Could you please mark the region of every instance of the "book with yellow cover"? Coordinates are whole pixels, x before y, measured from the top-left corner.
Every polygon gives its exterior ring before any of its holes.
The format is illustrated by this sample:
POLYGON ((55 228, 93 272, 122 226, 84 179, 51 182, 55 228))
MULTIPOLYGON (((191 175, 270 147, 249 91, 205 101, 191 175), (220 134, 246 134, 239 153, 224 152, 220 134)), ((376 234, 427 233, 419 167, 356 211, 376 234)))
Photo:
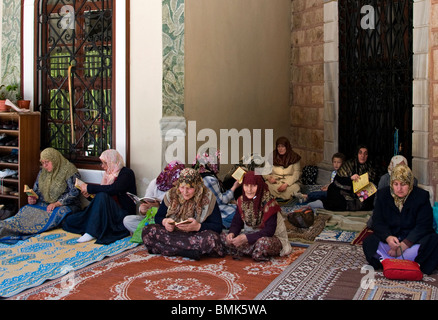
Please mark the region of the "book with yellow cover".
POLYGON ((246 174, 246 172, 243 168, 239 167, 234 171, 234 173, 232 175, 233 178, 240 183, 242 183, 244 175, 246 174))
MULTIPOLYGON (((85 184, 85 182, 77 178, 76 177, 75 183, 75 187, 80 190, 81 190, 81 186, 85 184)), ((94 198, 95 195, 91 194, 90 197, 93 198, 94 198)))
POLYGON ((358 196, 361 202, 362 201, 363 201, 377 192, 377 188, 373 183, 369 181, 369 178, 368 173, 364 173, 366 174, 361 175, 358 181, 353 181, 353 190, 358 196))
POLYGON ((33 189, 31 189, 28 185, 24 185, 24 192, 29 196, 30 196, 34 197, 38 199, 39 198, 38 196, 33 189))

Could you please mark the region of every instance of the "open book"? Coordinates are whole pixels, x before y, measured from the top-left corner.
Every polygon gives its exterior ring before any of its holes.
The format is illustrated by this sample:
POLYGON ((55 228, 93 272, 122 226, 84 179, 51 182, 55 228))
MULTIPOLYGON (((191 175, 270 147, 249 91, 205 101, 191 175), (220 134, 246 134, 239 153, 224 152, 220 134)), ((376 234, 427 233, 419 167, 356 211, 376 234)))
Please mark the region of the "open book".
POLYGON ((377 188, 373 183, 369 181, 369 178, 368 173, 364 173, 366 174, 361 175, 359 180, 357 182, 353 180, 353 189, 354 193, 356 193, 359 198, 360 201, 363 201, 377 192, 377 188))
POLYGON ((129 192, 127 192, 127 194, 136 204, 141 203, 151 203, 160 202, 162 201, 158 198, 152 197, 145 197, 141 198, 136 195, 129 192))
POLYGON ((24 192, 29 196, 30 196, 34 197, 38 199, 39 198, 38 196, 33 189, 31 189, 28 185, 24 185, 24 192))
MULTIPOLYGON (((75 187, 80 190, 81 190, 81 186, 87 183, 85 183, 85 182, 77 178, 76 177, 75 183, 75 187)), ((90 196, 91 198, 95 198, 93 197, 96 195, 92 194, 90 196)))
POLYGON ((184 224, 188 224, 192 222, 189 220, 185 220, 183 221, 170 223, 173 224, 176 226, 184 224))
POLYGON ((240 183, 242 183, 244 175, 246 174, 246 172, 243 168, 239 167, 234 171, 234 173, 232 175, 233 178, 240 183))
POLYGON ((11 108, 17 112, 30 112, 30 110, 28 109, 20 108, 13 103, 13 102, 8 99, 6 99, 5 105, 10 106, 11 108))

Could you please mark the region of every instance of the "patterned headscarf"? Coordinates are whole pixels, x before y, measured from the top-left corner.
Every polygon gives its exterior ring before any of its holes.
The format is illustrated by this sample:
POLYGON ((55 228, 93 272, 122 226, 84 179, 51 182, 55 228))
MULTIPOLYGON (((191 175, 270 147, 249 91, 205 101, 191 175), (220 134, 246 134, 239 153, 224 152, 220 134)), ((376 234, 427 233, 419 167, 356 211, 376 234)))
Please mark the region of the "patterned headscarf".
POLYGON ((56 202, 60 196, 64 193, 67 187, 67 183, 66 180, 78 172, 77 168, 63 156, 60 152, 53 148, 45 148, 40 155, 40 161, 51 161, 53 168, 50 173, 43 168, 39 177, 38 186, 45 201, 49 203, 56 202))
POLYGON ((171 162, 170 162, 158 176, 156 180, 157 188, 161 191, 167 191, 172 188, 179 177, 180 173, 185 167, 182 163, 176 160, 171 162))
POLYGON ((389 165, 388 166, 388 172, 390 175, 394 167, 400 164, 408 165, 408 161, 407 160, 404 156, 398 155, 394 156, 393 156, 391 160, 389 165))
POLYGON ((197 155, 192 167, 198 170, 201 174, 206 173, 211 173, 215 175, 219 173, 220 159, 220 152, 221 151, 217 150, 214 155, 210 155, 207 153, 199 154, 197 155))
POLYGON ((276 147, 273 154, 273 162, 274 166, 281 166, 285 168, 289 167, 290 165, 300 161, 301 157, 300 155, 299 155, 294 151, 293 150, 289 140, 285 137, 281 137, 276 140, 276 147), (286 152, 284 155, 280 155, 278 152, 277 148, 280 144, 286 147, 286 152))
POLYGON ((256 196, 252 199, 248 199, 244 191, 237 201, 238 206, 238 210, 245 224, 253 228, 262 228, 267 219, 281 210, 281 209, 275 199, 270 193, 267 185, 264 181, 262 175, 256 175, 254 171, 250 171, 244 175, 243 181, 243 185, 257 185, 256 196))
POLYGON ((177 181, 177 185, 167 192, 163 200, 168 208, 166 216, 167 218, 171 218, 177 222, 185 220, 189 218, 195 218, 200 223, 204 222, 207 217, 212 213, 216 203, 216 199, 213 193, 205 186, 201 177, 198 171, 192 168, 184 168, 181 172, 177 181), (185 200, 178 188, 181 186, 188 186, 195 189, 194 195, 191 199, 185 200))
POLYGON ((354 158, 343 162, 342 166, 338 169, 337 174, 340 177, 350 177, 355 174, 362 175, 368 172, 369 179, 371 182, 375 182, 377 175, 376 171, 368 157, 367 161, 365 163, 361 164, 358 159, 358 154, 360 149, 365 149, 369 150, 367 146, 363 145, 359 145, 356 150, 356 154, 354 158))
POLYGON ((107 168, 104 173, 101 184, 104 185, 111 185, 119 175, 120 171, 124 166, 124 161, 122 157, 118 151, 113 149, 108 149, 103 152, 100 157, 99 157, 101 161, 106 162, 107 168))
POLYGON ((414 179, 413 174, 411 170, 408 166, 403 164, 398 164, 400 165, 395 166, 391 173, 390 182, 390 188, 391 194, 394 199, 395 204, 400 211, 401 211, 406 200, 413 189, 414 185, 414 179), (406 196, 402 198, 398 197, 394 192, 393 187, 393 181, 397 180, 408 185, 409 185, 409 190, 406 196))

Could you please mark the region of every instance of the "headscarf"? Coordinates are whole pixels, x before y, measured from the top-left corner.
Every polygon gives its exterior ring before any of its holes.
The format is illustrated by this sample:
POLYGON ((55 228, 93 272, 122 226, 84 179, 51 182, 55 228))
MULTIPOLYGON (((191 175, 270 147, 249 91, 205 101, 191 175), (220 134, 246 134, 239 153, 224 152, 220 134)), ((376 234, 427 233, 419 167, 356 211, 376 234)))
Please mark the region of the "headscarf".
POLYGON ((400 211, 401 211, 406 200, 413 189, 414 185, 414 179, 413 174, 411 170, 408 166, 403 164, 398 164, 400 165, 395 166, 391 173, 390 182, 390 190, 391 194, 394 199, 395 204, 400 211), (397 180, 410 186, 407 195, 401 198, 397 196, 394 192, 393 187, 393 181, 397 180))
POLYGON ((170 162, 158 176, 156 180, 157 189, 161 191, 167 191, 172 188, 179 177, 180 173, 185 167, 180 161, 176 160, 175 160, 171 162, 170 162))
POLYGON ((214 155, 209 155, 208 153, 198 154, 192 166, 193 168, 198 170, 201 175, 205 173, 207 174, 211 174, 216 175, 219 173, 220 159, 220 152, 221 151, 217 150, 214 155))
POLYGON ((49 203, 56 202, 60 196, 64 193, 67 187, 67 180, 76 173, 78 172, 77 168, 63 156, 60 152, 53 148, 45 148, 40 155, 40 161, 51 161, 53 167, 53 171, 49 172, 42 168, 38 182, 38 186, 45 201, 49 203))
POLYGON ((359 162, 358 157, 359 150, 363 148, 369 150, 367 146, 363 145, 359 145, 356 150, 355 157, 344 162, 337 172, 337 175, 341 177, 350 177, 355 174, 362 175, 368 172, 370 182, 374 182, 377 177, 376 172, 369 159, 363 164, 359 162))
POLYGON ((294 151, 293 150, 289 140, 285 137, 281 137, 276 140, 276 147, 273 153, 273 165, 276 166, 281 166, 285 168, 289 167, 290 165, 300 161, 301 157, 300 155, 299 155, 294 151), (277 148, 279 144, 284 145, 286 148, 286 152, 284 155, 280 155, 278 152, 277 148))
POLYGON ((189 218, 195 218, 197 222, 201 223, 205 221, 208 216, 212 213, 217 200, 214 195, 204 184, 198 171, 192 168, 185 168, 180 173, 180 175, 177 181, 177 185, 168 191, 163 199, 165 204, 168 208, 166 216, 167 218, 171 218, 177 222, 185 220, 189 218), (179 186, 188 186, 196 189, 194 195, 191 199, 185 200, 184 198, 179 190, 179 186))
POLYGON ((99 157, 101 161, 106 162, 107 168, 104 173, 101 184, 104 185, 111 185, 119 175, 121 169, 125 166, 124 161, 122 157, 118 151, 114 149, 109 149, 102 152, 101 157, 99 157))
POLYGON ((388 166, 388 172, 390 175, 394 167, 400 164, 408 165, 408 161, 407 160, 404 156, 398 155, 394 156, 393 156, 391 160, 389 165, 388 166))
POLYGON ((269 189, 262 176, 260 175, 256 175, 254 171, 250 171, 244 175, 243 181, 243 185, 257 185, 257 189, 255 197, 252 199, 248 199, 244 191, 237 201, 239 214, 246 225, 252 228, 263 228, 264 224, 267 219, 281 210, 281 209, 274 197, 270 194, 269 189))

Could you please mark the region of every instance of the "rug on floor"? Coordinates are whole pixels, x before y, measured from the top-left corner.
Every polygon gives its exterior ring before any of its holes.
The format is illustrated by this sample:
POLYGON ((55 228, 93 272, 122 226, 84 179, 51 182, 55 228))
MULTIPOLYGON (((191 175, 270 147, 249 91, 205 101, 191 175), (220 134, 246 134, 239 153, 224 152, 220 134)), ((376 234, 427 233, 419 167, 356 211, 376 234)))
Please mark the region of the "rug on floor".
POLYGON ((97 300, 222 300, 252 299, 260 292, 288 266, 304 252, 305 248, 294 248, 293 253, 286 257, 277 257, 268 262, 256 262, 248 257, 244 257, 240 260, 235 260, 230 256, 219 258, 204 257, 199 261, 181 257, 166 257, 159 255, 148 254, 143 245, 101 261, 67 275, 63 278, 51 281, 10 298, 16 300, 97 300))
POLYGON ((381 270, 373 270, 366 262, 361 246, 337 242, 317 242, 313 244, 293 263, 254 299, 261 300, 402 300, 436 300, 438 296, 438 273, 429 276, 425 275, 422 281, 397 281, 384 278, 381 270))
POLYGON ((130 238, 125 238, 108 245, 98 245, 93 242, 79 243, 76 242, 80 235, 67 232, 61 229, 56 229, 35 236, 13 245, 0 244, 0 297, 10 297, 30 288, 37 286, 48 280, 58 278, 73 270, 77 270, 106 257, 114 255, 129 249, 133 248, 138 245, 129 242, 130 238))

